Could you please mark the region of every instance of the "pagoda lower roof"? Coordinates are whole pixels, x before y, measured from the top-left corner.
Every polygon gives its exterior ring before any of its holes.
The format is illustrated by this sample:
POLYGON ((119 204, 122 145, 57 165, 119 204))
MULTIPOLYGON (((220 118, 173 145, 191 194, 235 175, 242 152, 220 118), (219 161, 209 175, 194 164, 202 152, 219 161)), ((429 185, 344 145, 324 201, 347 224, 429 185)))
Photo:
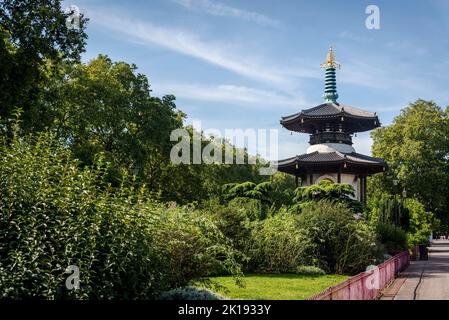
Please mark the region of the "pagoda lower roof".
POLYGON ((313 134, 320 127, 320 123, 337 121, 345 123, 345 128, 350 132, 361 132, 371 130, 380 126, 380 122, 376 113, 363 110, 337 103, 325 103, 312 108, 303 110, 300 112, 289 116, 283 117, 280 122, 287 130, 309 133, 313 134))
POLYGON ((316 173, 335 172, 361 174, 372 174, 382 172, 386 170, 387 166, 385 162, 382 158, 376 158, 353 152, 346 154, 337 151, 333 152, 324 153, 316 151, 311 153, 299 155, 294 157, 278 161, 274 163, 277 167, 279 171, 296 175, 311 173, 316 173))

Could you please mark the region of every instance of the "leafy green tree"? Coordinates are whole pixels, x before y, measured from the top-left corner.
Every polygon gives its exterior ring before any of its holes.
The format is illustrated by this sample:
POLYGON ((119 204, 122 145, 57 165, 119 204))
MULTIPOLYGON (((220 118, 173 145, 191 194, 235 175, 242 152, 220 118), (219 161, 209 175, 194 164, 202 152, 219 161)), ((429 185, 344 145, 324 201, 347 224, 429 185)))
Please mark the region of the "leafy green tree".
POLYGON ((160 176, 156 189, 160 191, 160 198, 163 200, 173 200, 179 203, 184 203, 195 202, 199 203, 209 199, 218 198, 222 198, 223 192, 223 185, 231 183, 237 184, 250 181, 256 184, 265 181, 266 177, 260 175, 258 170, 261 166, 260 159, 256 156, 254 164, 248 164, 250 157, 246 150, 237 148, 225 140, 206 136, 203 133, 197 132, 190 125, 184 128, 190 136, 190 162, 192 162, 193 154, 193 136, 201 137, 201 152, 212 146, 214 150, 221 150, 221 158, 217 155, 217 163, 206 163, 202 162, 198 164, 174 164, 170 162, 161 165, 160 176), (237 153, 242 153, 245 164, 226 164, 224 160, 227 150, 232 151, 232 155, 235 159, 237 153))
POLYGON ((428 244, 432 230, 434 222, 434 218, 432 212, 427 211, 422 203, 415 199, 406 199, 405 204, 410 213, 410 226, 407 235, 408 246, 411 247, 415 245, 424 244, 428 244))
POLYGON ((85 30, 87 19, 80 15, 79 20, 79 29, 67 28, 66 23, 68 15, 62 11, 60 0, 5 0, 0 2, 0 106, 0 118, 4 120, 12 117, 18 107, 24 111, 22 129, 26 131, 38 131, 44 129, 53 121, 45 96, 49 95, 47 83, 53 78, 62 78, 60 63, 64 61, 71 63, 79 61, 81 54, 84 50, 87 37, 85 30))
POLYGON ((285 173, 278 172, 270 177, 270 183, 271 189, 270 196, 275 207, 279 209, 282 206, 286 206, 288 207, 292 205, 296 187, 295 180, 293 176, 285 173))
POLYGON ((378 220, 380 223, 391 224, 401 228, 405 231, 408 231, 410 226, 410 212, 405 204, 404 200, 399 197, 401 196, 389 196, 384 198, 378 209, 378 220))
POLYGON ((363 207, 361 203, 353 198, 354 196, 354 190, 351 185, 343 183, 333 183, 327 180, 323 180, 316 184, 309 186, 298 187, 295 191, 295 196, 293 200, 295 210, 300 210, 311 202, 316 202, 322 200, 326 200, 338 202, 342 202, 350 206, 355 211, 360 214, 363 210, 363 207))
POLYGON ((246 198, 260 200, 262 203, 269 204, 271 203, 270 196, 270 191, 271 189, 270 182, 263 182, 258 184, 248 181, 243 183, 235 183, 225 184, 223 187, 224 198, 227 200, 231 200, 237 198, 246 198))
POLYGON ((152 189, 155 185, 162 162, 167 162, 171 146, 170 137, 171 131, 182 126, 182 121, 184 114, 176 109, 173 96, 166 96, 159 98, 150 96, 150 87, 146 76, 136 73, 137 66, 121 62, 112 62, 107 56, 101 55, 86 64, 78 64, 69 71, 60 90, 61 98, 56 110, 58 114, 55 125, 59 136, 67 143, 81 161, 86 164, 91 164, 94 158, 100 153, 105 154, 108 161, 112 162, 115 168, 122 168, 133 167, 139 169, 141 177, 152 189))
POLYGON ((370 198, 377 198, 384 192, 395 194, 401 193, 404 188, 407 192, 407 197, 416 199, 423 203, 427 210, 436 212, 442 221, 447 221, 449 207, 449 110, 444 111, 432 101, 417 100, 401 111, 400 115, 395 118, 392 125, 380 128, 372 132, 374 156, 384 158, 390 167, 386 174, 373 176, 370 180, 370 198), (395 178, 398 182, 397 187, 392 183, 395 178))
POLYGON ((380 249, 391 255, 394 255, 398 253, 407 249, 407 233, 400 227, 396 225, 389 223, 379 222, 376 226, 376 231, 378 240, 380 244, 380 249))

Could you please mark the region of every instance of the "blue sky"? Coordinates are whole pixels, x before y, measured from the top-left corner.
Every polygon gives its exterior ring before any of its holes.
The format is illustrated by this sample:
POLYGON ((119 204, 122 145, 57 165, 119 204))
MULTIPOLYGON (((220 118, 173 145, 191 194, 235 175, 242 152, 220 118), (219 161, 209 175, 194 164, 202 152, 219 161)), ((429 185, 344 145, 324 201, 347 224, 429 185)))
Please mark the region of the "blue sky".
MULTIPOLYGON (((402 108, 418 98, 431 99, 443 107, 449 104, 449 0, 417 1, 326 1, 248 0, 244 1, 224 0, 152 0, 148 1, 90 0, 74 0, 63 4, 75 4, 90 20, 87 30, 89 36, 87 48, 83 60, 88 61, 101 53, 109 55, 113 59, 137 64, 140 72, 148 76, 155 96, 174 94, 177 98, 177 107, 188 114, 187 123, 201 119, 203 128, 253 128, 280 129, 279 159, 306 152, 308 135, 287 132, 279 124, 279 118, 322 103, 324 72, 318 67, 324 60, 329 44, 334 47, 336 58, 343 66, 337 73, 339 102, 378 113, 382 124, 388 125, 402 108), (366 7, 372 3, 380 8, 380 30, 370 30, 365 27, 366 7)), ((370 154, 371 140, 367 132, 354 139, 355 147, 358 152, 370 154)))

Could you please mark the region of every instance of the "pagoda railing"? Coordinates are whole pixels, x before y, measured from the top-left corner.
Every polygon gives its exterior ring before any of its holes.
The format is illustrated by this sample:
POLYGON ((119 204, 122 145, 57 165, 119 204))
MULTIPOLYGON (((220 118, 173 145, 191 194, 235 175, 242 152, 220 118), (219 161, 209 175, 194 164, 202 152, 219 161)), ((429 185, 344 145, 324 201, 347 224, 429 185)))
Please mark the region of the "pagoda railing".
POLYGON ((310 139, 309 143, 310 145, 326 143, 342 143, 352 145, 352 138, 350 134, 339 132, 321 132, 323 133, 318 133, 310 135, 310 139))

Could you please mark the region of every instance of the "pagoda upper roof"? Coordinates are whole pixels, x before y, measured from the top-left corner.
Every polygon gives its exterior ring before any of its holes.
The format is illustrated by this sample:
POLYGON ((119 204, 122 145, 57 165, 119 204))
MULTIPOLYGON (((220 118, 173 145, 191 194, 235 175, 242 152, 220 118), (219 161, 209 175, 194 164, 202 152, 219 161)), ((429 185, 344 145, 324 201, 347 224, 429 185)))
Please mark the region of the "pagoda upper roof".
POLYGON ((315 152, 300 155, 275 162, 279 171, 293 174, 298 173, 303 173, 320 172, 328 170, 333 167, 336 171, 338 167, 343 172, 350 172, 354 173, 359 172, 363 172, 371 174, 385 171, 387 166, 384 160, 385 159, 372 157, 354 152, 345 154, 338 151, 325 153, 315 151, 315 152))
POLYGON ((319 125, 329 121, 334 122, 336 121, 345 123, 346 131, 353 132, 361 132, 371 130, 380 126, 380 122, 376 113, 363 110, 334 102, 328 102, 309 109, 302 110, 302 111, 289 116, 283 117, 280 122, 286 129, 294 131, 309 133, 313 134, 319 125))

